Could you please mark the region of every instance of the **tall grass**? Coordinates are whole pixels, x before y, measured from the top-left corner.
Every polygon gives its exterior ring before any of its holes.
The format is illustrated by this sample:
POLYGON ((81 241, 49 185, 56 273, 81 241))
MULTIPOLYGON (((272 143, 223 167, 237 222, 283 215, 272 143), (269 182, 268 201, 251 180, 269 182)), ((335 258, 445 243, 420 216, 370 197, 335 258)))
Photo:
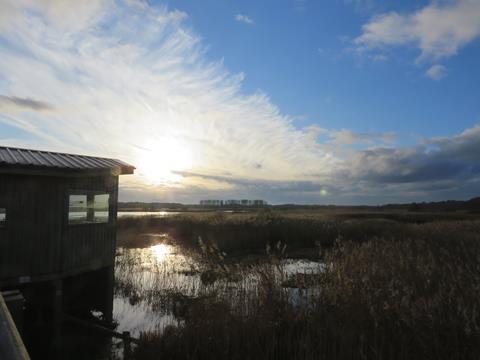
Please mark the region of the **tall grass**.
POLYGON ((237 214, 213 213, 190 213, 164 217, 121 218, 118 222, 118 237, 120 246, 138 246, 140 240, 138 234, 152 232, 169 233, 177 242, 187 246, 196 246, 199 236, 214 242, 224 251, 250 253, 264 250, 267 244, 273 245, 279 241, 288 245, 289 251, 298 248, 311 248, 319 245, 326 247, 333 245, 337 238, 359 242, 367 241, 373 237, 380 237, 401 239, 435 235, 439 228, 438 224, 459 224, 461 232, 466 226, 468 231, 473 227, 480 232, 480 222, 470 214, 455 214, 377 213, 343 213, 326 215, 306 212, 282 212, 265 209, 255 213, 237 214))
MULTIPOLYGON (((310 278, 307 290, 292 290, 283 286, 287 280, 278 258, 272 257, 269 264, 250 268, 257 280, 254 292, 240 286, 233 299, 230 292, 214 292, 212 296, 189 304, 182 323, 159 332, 144 333, 134 355, 138 359, 419 359, 478 359, 480 351, 480 224, 477 220, 415 224, 375 222, 368 224, 341 222, 324 232, 315 232, 311 241, 322 245, 321 234, 330 234, 329 247, 321 247, 324 268, 320 275, 310 278)), ((272 219, 269 223, 282 228, 285 220, 272 219)), ((322 229, 319 222, 308 225, 317 230, 322 229)), ((227 219, 219 219, 222 227, 227 219)), ((305 234, 314 231, 305 228, 305 234)))

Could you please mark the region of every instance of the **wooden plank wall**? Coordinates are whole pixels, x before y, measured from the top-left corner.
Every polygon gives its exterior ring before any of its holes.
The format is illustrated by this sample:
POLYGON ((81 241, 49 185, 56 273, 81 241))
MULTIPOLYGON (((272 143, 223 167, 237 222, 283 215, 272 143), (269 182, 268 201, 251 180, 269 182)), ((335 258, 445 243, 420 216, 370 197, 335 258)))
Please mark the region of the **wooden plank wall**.
POLYGON ((7 219, 5 227, 0 229, 0 277, 25 276, 32 274, 41 274, 59 270, 60 233, 62 218, 57 216, 63 212, 61 194, 62 182, 60 178, 31 177, 16 175, 0 175, 0 206, 5 207, 7 219))
POLYGON ((112 265, 114 260, 116 229, 115 231, 118 190, 118 176, 74 177, 26 176, 22 175, 0 174, 0 206, 7 209, 7 219, 6 226, 0 229, 0 284, 2 279, 49 274, 57 274, 74 270, 87 270, 112 265), (68 193, 74 190, 84 190, 110 193, 110 224, 90 224, 68 225, 68 193))

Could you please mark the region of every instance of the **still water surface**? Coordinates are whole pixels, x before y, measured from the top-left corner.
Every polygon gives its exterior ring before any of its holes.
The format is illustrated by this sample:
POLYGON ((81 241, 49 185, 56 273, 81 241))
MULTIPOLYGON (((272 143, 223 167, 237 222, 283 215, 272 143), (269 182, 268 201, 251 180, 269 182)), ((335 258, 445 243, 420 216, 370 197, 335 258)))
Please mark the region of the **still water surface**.
MULTIPOLYGON (((118 324, 117 331, 130 331, 133 336, 139 336, 141 332, 155 330, 160 331, 168 325, 177 325, 182 321, 181 316, 177 316, 180 308, 187 303, 197 298, 209 296, 213 293, 217 294, 223 294, 232 301, 245 301, 245 292, 254 293, 257 289, 259 280, 257 274, 250 270, 239 270, 236 263, 235 277, 228 279, 219 279, 213 283, 202 281, 201 272, 205 270, 204 264, 194 255, 184 251, 179 247, 171 244, 161 243, 147 248, 119 249, 116 264, 116 282, 114 304, 114 319, 118 324)), ((282 259, 279 265, 283 278, 299 273, 306 274, 313 274, 321 271, 321 264, 317 262, 303 259, 282 259)), ((292 300, 298 302, 296 290, 291 288, 292 300)))
POLYGON ((163 217, 175 215, 179 214, 181 212, 163 211, 138 211, 132 212, 134 211, 119 211, 117 212, 117 216, 118 218, 129 217, 135 217, 148 216, 163 217))

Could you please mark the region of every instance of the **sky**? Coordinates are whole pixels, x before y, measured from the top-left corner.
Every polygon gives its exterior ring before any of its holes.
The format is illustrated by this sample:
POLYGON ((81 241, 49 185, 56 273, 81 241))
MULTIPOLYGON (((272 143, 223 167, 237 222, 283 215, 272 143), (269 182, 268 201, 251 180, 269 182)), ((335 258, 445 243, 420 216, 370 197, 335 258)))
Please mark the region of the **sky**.
POLYGON ((480 0, 395 1, 391 0, 273 0, 269 1, 187 0, 143 1, 92 0, 84 3, 59 0, 0 0, 0 145, 13 146, 118 158, 136 166, 136 174, 120 177, 120 199, 124 201, 149 201, 195 203, 202 199, 263 199, 273 204, 376 204, 473 198, 480 195, 480 0))

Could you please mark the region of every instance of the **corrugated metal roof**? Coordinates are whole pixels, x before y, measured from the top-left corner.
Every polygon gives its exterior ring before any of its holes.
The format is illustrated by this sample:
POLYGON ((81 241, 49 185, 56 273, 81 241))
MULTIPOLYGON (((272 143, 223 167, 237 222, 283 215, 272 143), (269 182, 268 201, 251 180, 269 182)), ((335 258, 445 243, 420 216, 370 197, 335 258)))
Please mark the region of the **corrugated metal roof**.
POLYGON ((50 170, 72 172, 83 172, 102 171, 113 172, 117 174, 132 174, 135 168, 133 166, 119 160, 106 158, 72 154, 26 149, 7 147, 0 146, 0 168, 21 169, 31 169, 50 170))

